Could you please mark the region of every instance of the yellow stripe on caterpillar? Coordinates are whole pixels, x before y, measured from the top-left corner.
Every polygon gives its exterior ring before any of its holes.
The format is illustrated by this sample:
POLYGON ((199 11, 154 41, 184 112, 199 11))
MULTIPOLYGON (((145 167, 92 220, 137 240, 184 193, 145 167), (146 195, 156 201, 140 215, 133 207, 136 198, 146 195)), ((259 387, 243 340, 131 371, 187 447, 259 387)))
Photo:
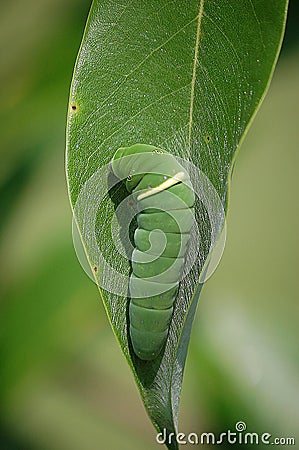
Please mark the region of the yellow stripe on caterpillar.
POLYGON ((151 189, 145 192, 144 192, 137 197, 137 201, 139 201, 143 199, 153 195, 167 189, 176 184, 185 180, 186 176, 184 172, 178 172, 175 176, 168 179, 162 183, 158 186, 151 189))

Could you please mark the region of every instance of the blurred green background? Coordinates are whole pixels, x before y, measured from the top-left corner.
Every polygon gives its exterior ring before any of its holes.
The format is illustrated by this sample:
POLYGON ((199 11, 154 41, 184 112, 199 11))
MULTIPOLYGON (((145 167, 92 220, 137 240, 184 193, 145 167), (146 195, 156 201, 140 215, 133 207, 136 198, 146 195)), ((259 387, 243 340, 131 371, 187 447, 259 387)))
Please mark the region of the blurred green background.
MULTIPOLYGON (((51 0, 29 1, 12 0, 0 3, 1 93, 0 238, 0 450, 64 450, 129 449, 148 450, 160 448, 155 442, 155 432, 147 417, 132 376, 111 331, 96 288, 82 270, 76 258, 71 239, 71 213, 67 195, 64 168, 65 124, 70 81, 90 2, 86 0, 51 0)), ((298 290, 299 216, 298 207, 299 77, 298 4, 293 0, 290 7, 286 38, 270 91, 248 135, 238 158, 232 184, 226 250, 217 271, 204 287, 193 329, 183 387, 179 429, 186 433, 219 432, 234 428, 236 421, 244 420, 249 431, 268 432, 275 436, 296 436, 299 426, 298 290)))

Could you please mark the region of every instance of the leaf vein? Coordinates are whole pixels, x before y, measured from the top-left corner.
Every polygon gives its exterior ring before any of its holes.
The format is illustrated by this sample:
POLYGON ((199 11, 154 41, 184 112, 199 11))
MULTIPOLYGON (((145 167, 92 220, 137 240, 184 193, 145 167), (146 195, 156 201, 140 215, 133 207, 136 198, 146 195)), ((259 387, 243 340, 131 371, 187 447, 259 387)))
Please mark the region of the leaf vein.
POLYGON ((200 3, 199 12, 197 17, 198 21, 197 29, 196 34, 196 40, 195 45, 194 60, 192 77, 191 86, 190 111, 189 112, 189 122, 188 145, 188 152, 190 158, 191 148, 191 136, 192 128, 193 114, 194 98, 195 86, 197 66, 198 58, 199 44, 201 32, 201 26, 203 14, 204 0, 201 0, 200 3))
POLYGON ((252 8, 253 14, 255 18, 258 25, 260 37, 263 48, 265 50, 266 47, 264 42, 261 28, 261 24, 256 13, 254 5, 252 0, 249 0, 249 2, 252 8))
POLYGON ((173 95, 189 86, 190 83, 187 83, 187 84, 165 95, 160 97, 143 108, 141 109, 129 119, 125 122, 124 122, 122 126, 116 129, 115 131, 105 138, 95 150, 95 151, 91 153, 87 159, 87 161, 85 167, 85 171, 82 175, 83 180, 89 166, 89 162, 94 155, 96 154, 103 144, 113 136, 118 133, 129 123, 141 113, 145 111, 152 106, 158 103, 162 100, 173 95))
POLYGON ((177 35, 181 32, 197 19, 198 16, 197 16, 191 20, 186 24, 180 28, 161 44, 154 49, 147 55, 146 55, 144 59, 127 74, 125 75, 123 80, 116 89, 109 94, 93 112, 89 115, 85 121, 81 126, 79 131, 81 131, 88 122, 88 120, 98 113, 98 112, 102 107, 112 96, 116 94, 119 90, 129 78, 131 76, 154 54, 168 43, 177 35))

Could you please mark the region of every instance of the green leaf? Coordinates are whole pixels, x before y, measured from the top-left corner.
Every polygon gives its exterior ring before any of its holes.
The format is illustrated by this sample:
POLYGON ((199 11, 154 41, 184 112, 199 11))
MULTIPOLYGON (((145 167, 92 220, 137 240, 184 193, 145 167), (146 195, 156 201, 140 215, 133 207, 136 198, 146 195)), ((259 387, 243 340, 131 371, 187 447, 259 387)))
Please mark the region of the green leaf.
MULTIPOLYGON (((96 201, 99 189, 107 189, 106 175, 90 184, 85 185, 98 170, 108 164, 118 147, 141 143, 153 144, 198 166, 211 181, 226 210, 229 183, 237 151, 265 94, 271 78, 281 45, 285 22, 287 4, 286 0, 227 0, 149 1, 125 0, 119 4, 112 0, 94 0, 90 13, 74 73, 70 98, 67 133, 67 175, 71 202, 91 267, 93 267, 98 246, 111 266, 123 274, 127 283, 130 270, 130 262, 115 250, 110 229, 115 207, 125 196, 124 189, 116 188, 104 197, 96 212, 96 241, 91 245, 86 240, 86 227, 93 225, 87 214, 94 212, 92 207, 86 210, 77 207, 76 202, 84 190, 86 199, 96 201)), ((211 228, 205 209, 197 205, 197 217, 203 239, 201 257, 181 284, 164 354, 154 361, 142 362, 131 351, 127 333, 127 299, 100 288, 100 293, 113 329, 133 373, 149 416, 157 430, 167 429, 167 434, 177 431, 178 408, 183 374, 193 318, 202 285, 198 280, 211 243, 211 228)), ((179 445, 172 439, 169 448, 176 449, 179 445)), ((93 274, 99 282, 99 270, 93 274)))

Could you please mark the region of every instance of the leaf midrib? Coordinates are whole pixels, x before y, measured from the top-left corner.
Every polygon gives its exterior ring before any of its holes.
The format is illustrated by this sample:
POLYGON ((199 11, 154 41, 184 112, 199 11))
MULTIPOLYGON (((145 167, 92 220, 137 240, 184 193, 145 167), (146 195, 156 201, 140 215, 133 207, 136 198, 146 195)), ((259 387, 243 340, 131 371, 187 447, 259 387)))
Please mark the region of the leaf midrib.
POLYGON ((200 37, 201 33, 201 28, 204 6, 204 0, 201 0, 200 3, 198 16, 197 17, 198 21, 197 25, 196 36, 194 56, 193 70, 191 84, 190 110, 189 113, 189 122, 188 145, 188 153, 190 158, 191 148, 191 138, 192 130, 193 114, 194 96, 196 77, 198 57, 200 37))

